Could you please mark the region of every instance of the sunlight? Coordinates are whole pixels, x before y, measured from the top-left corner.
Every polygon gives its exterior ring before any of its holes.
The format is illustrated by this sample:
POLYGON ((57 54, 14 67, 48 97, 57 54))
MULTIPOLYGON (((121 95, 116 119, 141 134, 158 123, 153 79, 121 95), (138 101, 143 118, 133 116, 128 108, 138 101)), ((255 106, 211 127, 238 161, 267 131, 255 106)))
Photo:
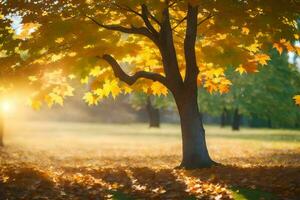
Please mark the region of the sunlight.
POLYGON ((11 113, 13 110, 13 106, 14 108, 13 103, 12 101, 5 100, 1 102, 1 108, 2 112, 7 113, 11 113))

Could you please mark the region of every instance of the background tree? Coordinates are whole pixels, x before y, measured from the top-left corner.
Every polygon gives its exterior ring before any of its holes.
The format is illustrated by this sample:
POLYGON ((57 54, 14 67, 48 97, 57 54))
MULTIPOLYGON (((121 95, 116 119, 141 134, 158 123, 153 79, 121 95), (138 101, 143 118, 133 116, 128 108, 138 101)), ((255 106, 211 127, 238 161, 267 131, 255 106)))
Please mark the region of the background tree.
POLYGON ((211 92, 216 91, 227 92, 231 83, 225 75, 223 70, 230 66, 237 69, 252 72, 258 70, 260 65, 266 65, 270 57, 265 53, 271 48, 269 44, 274 42, 274 46, 280 52, 285 49, 299 53, 299 48, 292 45, 289 41, 294 40, 298 31, 295 19, 299 18, 299 2, 282 0, 274 2, 270 0, 264 1, 199 1, 195 0, 185 1, 158 0, 150 1, 82 1, 42 1, 8 1, 2 2, 1 13, 5 17, 4 21, 10 20, 7 16, 16 15, 22 17, 23 31, 19 36, 17 48, 9 48, 8 54, 0 63, 12 71, 17 66, 21 66, 17 71, 28 71, 33 74, 32 80, 39 86, 43 86, 39 93, 32 97, 32 105, 41 105, 41 100, 45 99, 48 104, 58 103, 62 104, 64 98, 70 95, 72 90, 67 83, 68 74, 75 72, 81 73, 83 83, 89 83, 88 75, 96 77, 91 91, 86 94, 84 98, 90 105, 96 104, 104 97, 111 95, 115 98, 120 92, 139 91, 146 91, 152 93, 164 93, 168 89, 174 97, 181 120, 183 155, 181 166, 189 168, 209 167, 215 163, 210 157, 206 146, 205 133, 197 102, 198 86, 201 85, 211 92), (45 86, 45 73, 54 73, 63 77, 45 86), (130 66, 124 66, 123 62, 129 62, 130 66), (126 84, 131 85, 130 90, 126 84))
POLYGON ((262 69, 256 76, 250 76, 250 82, 255 84, 249 84, 245 89, 245 95, 248 99, 245 103, 245 107, 249 116, 249 117, 253 117, 253 114, 257 115, 261 119, 263 119, 268 122, 268 127, 288 127, 293 128, 297 126, 297 121, 299 121, 299 109, 297 108, 292 100, 293 95, 299 92, 300 84, 300 75, 299 70, 296 65, 290 64, 288 63, 288 59, 286 54, 279 56, 277 52, 272 52, 272 59, 267 67, 262 69), (291 98, 284 98, 289 96, 291 98))
POLYGON ((276 127, 286 127, 293 128, 297 127, 297 121, 299 121, 299 112, 292 100, 293 95, 299 91, 300 85, 299 69, 293 64, 289 64, 287 54, 280 55, 273 50, 271 60, 268 65, 262 69, 259 73, 255 74, 245 75, 243 71, 241 76, 236 73, 238 72, 227 71, 227 76, 230 76, 233 84, 230 91, 226 94, 222 95, 216 94, 211 95, 202 91, 204 93, 199 98, 200 106, 205 107, 204 112, 214 116, 222 116, 225 107, 231 113, 232 129, 239 129, 240 121, 236 120, 242 115, 246 116, 250 124, 250 126, 258 120, 265 122, 269 128, 276 127), (289 96, 291 98, 285 98, 289 96))
POLYGON ((148 95, 144 93, 134 93, 130 95, 130 100, 129 98, 130 103, 135 109, 139 110, 144 108, 146 111, 148 115, 149 121, 149 127, 160 127, 160 111, 169 109, 173 109, 175 107, 174 103, 172 99, 169 95, 167 96, 162 96, 148 95))

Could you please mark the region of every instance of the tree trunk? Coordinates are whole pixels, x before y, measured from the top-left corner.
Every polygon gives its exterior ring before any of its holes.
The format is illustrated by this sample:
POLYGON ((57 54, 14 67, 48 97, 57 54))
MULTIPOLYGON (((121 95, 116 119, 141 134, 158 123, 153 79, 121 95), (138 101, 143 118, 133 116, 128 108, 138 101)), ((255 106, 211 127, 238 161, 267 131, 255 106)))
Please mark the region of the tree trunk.
POLYGON ((198 168, 211 167, 215 162, 210 158, 206 144, 205 131, 203 127, 202 119, 198 108, 197 97, 197 92, 195 93, 190 93, 191 95, 184 94, 180 95, 184 98, 175 98, 177 105, 179 113, 181 123, 182 139, 182 145, 183 157, 180 166, 187 169, 194 169, 198 168))
POLYGON ((240 129, 240 125, 241 115, 239 114, 239 110, 237 107, 234 111, 232 125, 232 130, 238 130, 240 129))
POLYGON ((225 127, 228 115, 227 110, 225 107, 222 112, 220 122, 221 120, 221 127, 225 127))
POLYGON ((4 129, 4 125, 2 113, 0 113, 0 147, 3 147, 4 146, 3 139, 4 129))
POLYGON ((150 97, 147 97, 147 102, 146 109, 148 114, 149 120, 149 127, 159 128, 160 126, 160 116, 159 109, 155 108, 152 104, 151 99, 150 97))
POLYGON ((268 117, 268 128, 272 128, 272 122, 270 117, 268 117))

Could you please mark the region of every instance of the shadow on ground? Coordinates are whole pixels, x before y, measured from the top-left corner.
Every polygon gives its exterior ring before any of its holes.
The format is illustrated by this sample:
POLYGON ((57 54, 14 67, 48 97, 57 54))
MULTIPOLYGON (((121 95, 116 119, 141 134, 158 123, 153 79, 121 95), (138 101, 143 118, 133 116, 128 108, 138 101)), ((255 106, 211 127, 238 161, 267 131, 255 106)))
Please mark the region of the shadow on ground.
POLYGON ((300 167, 259 167, 243 168, 235 166, 223 166, 206 169, 187 171, 183 170, 140 168, 107 168, 87 167, 52 169, 47 170, 32 166, 27 166, 24 162, 24 166, 8 165, 2 166, 0 176, 0 199, 208 199, 211 197, 222 199, 232 199, 229 188, 245 188, 240 190, 246 194, 249 189, 268 192, 278 196, 280 198, 296 199, 300 192, 299 185, 300 184, 299 175, 300 167))

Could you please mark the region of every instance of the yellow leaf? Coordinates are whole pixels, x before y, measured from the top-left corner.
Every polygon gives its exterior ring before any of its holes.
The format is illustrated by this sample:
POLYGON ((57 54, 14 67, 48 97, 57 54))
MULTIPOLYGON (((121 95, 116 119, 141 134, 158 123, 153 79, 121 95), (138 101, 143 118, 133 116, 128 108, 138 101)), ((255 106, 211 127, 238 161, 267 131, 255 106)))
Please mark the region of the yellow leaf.
POLYGON ((254 53, 259 51, 262 44, 260 43, 254 42, 256 43, 254 43, 250 45, 245 47, 247 50, 254 53))
POLYGON ((101 100, 104 96, 104 90, 100 88, 98 88, 92 92, 99 97, 101 100))
POLYGON ((90 72, 90 75, 95 77, 99 77, 97 76, 101 75, 102 72, 99 66, 94 67, 90 72))
POLYGON ((245 27, 242 27, 242 34, 247 35, 248 35, 250 31, 249 28, 245 27))
POLYGON ((218 86, 217 85, 213 83, 214 82, 209 80, 205 82, 204 86, 208 91, 211 95, 214 91, 218 91, 218 86))
POLYGON ((63 42, 64 40, 64 38, 62 37, 60 37, 56 39, 55 42, 59 44, 63 42))
POLYGON ((98 100, 100 100, 92 94, 94 93, 88 92, 84 95, 83 99, 89 106, 93 105, 97 105, 98 104, 98 100))
POLYGON ((157 95, 159 96, 164 95, 165 97, 168 93, 168 91, 166 87, 160 83, 156 81, 157 82, 154 82, 151 86, 151 88, 153 95, 157 95))
POLYGON ((86 4, 91 4, 95 1, 92 0, 85 0, 86 4))
POLYGON ((124 93, 127 94, 128 94, 132 92, 132 88, 126 85, 126 86, 123 87, 124 93))
POLYGON ((222 68, 218 68, 213 70, 213 74, 217 77, 225 75, 224 74, 224 69, 222 68))
POLYGON ((53 103, 59 104, 59 105, 63 106, 63 98, 59 95, 55 93, 54 94, 53 92, 49 94, 49 97, 52 99, 53 103))
POLYGON ((296 49, 296 53, 300 56, 300 47, 296 46, 295 49, 296 49))
POLYGON ((289 41, 288 41, 284 43, 285 46, 288 52, 289 50, 290 52, 294 51, 294 48, 289 41))
POLYGON ((77 53, 75 52, 71 52, 67 54, 69 55, 67 56, 73 57, 77 55, 77 53))
POLYGON ((300 95, 297 95, 292 98, 295 100, 295 104, 299 106, 300 106, 300 95))
POLYGON ((88 84, 89 80, 89 77, 87 76, 85 77, 80 80, 81 84, 88 84))
POLYGON ((219 87, 219 90, 221 94, 228 93, 229 91, 229 85, 223 84, 222 83, 219 87))
POLYGON ((62 89, 62 96, 65 96, 63 97, 68 96, 74 96, 74 88, 69 85, 67 85, 64 89, 63 91, 62 89))
POLYGON ((111 80, 113 81, 106 80, 104 85, 103 86, 104 95, 107 96, 111 93, 114 99, 117 95, 121 92, 120 86, 119 88, 118 83, 116 80, 111 80))
POLYGON ((239 74, 247 73, 246 69, 242 67, 244 66, 240 65, 239 66, 239 67, 235 69, 235 71, 241 73, 239 74))
MULTIPOLYGON (((258 62, 259 64, 263 65, 267 65, 267 61, 271 60, 270 59, 270 57, 266 54, 255 54, 255 56, 254 60, 258 62)), ((252 61, 251 59, 250 62, 252 61)))
POLYGON ((36 23, 27 23, 23 24, 21 31, 17 36, 18 39, 25 39, 30 38, 32 33, 36 31, 40 26, 40 24, 36 23))
POLYGON ((142 89, 143 92, 148 94, 149 92, 149 87, 147 86, 143 86, 142 89))
POLYGON ((33 109, 38 111, 38 109, 39 111, 42 105, 41 101, 32 99, 30 99, 28 103, 33 109))
POLYGON ((273 45, 273 49, 274 47, 278 52, 280 55, 282 54, 283 50, 282 46, 278 43, 274 43, 273 45))
POLYGON ((45 96, 45 101, 47 104, 50 109, 53 105, 53 99, 48 95, 45 96))

